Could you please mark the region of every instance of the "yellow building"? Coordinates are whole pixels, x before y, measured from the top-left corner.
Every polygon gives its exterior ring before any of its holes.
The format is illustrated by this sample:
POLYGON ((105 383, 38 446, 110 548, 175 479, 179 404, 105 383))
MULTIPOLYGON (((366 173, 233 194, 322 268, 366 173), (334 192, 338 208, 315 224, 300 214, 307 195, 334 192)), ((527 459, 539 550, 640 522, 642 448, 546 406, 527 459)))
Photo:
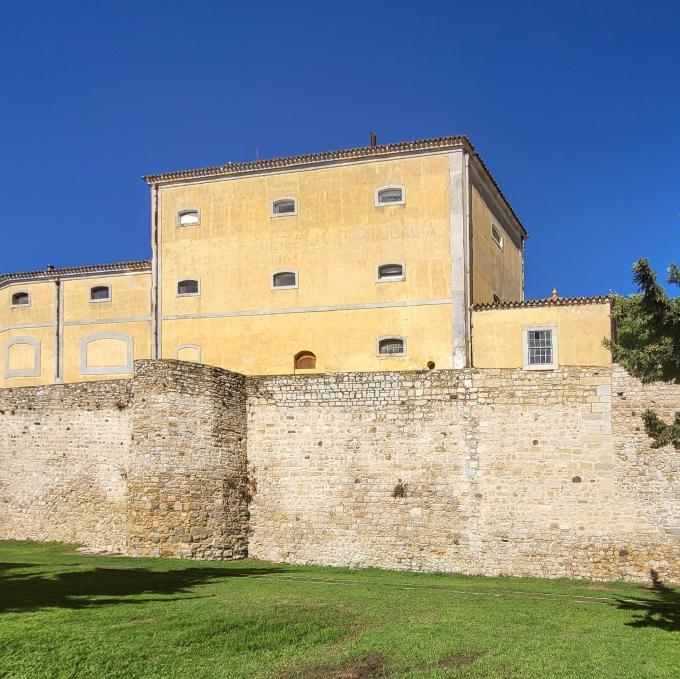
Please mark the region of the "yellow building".
POLYGON ((112 264, 86 267, 56 268, 0 276, 0 346, 2 350, 2 371, 0 375, 0 387, 84 381, 109 377, 132 376, 132 360, 151 357, 151 265, 147 260, 112 264))
MULTIPOLYGON (((497 306, 502 300, 523 301, 525 230, 475 149, 465 137, 446 137, 145 176, 151 192, 152 260, 0 276, 0 344, 3 360, 0 387, 130 376, 133 359, 155 357, 197 361, 248 374, 426 369, 523 363, 514 354, 527 324, 548 325, 589 322, 563 310, 576 307, 561 305, 562 316, 551 314, 526 318, 497 306), (493 307, 473 313, 473 304, 493 307), (504 340, 505 332, 521 337, 504 340)), ((601 334, 592 358, 587 347, 566 356, 589 362, 602 360, 601 334)), ((599 333, 606 323, 596 310, 592 331, 599 333)))

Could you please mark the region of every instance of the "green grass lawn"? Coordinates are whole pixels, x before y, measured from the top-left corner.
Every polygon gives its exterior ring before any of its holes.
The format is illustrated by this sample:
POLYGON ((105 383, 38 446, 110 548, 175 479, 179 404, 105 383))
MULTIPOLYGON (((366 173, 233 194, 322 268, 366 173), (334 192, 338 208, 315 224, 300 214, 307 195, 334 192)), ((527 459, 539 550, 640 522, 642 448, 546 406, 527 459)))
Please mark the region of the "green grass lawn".
POLYGON ((628 584, 505 578, 489 578, 289 566, 252 561, 212 562, 84 556, 66 545, 0 541, 0 677, 190 678, 302 678, 367 679, 372 677, 429 678, 457 677, 655 678, 680 676, 680 591, 658 585, 648 588, 628 584))

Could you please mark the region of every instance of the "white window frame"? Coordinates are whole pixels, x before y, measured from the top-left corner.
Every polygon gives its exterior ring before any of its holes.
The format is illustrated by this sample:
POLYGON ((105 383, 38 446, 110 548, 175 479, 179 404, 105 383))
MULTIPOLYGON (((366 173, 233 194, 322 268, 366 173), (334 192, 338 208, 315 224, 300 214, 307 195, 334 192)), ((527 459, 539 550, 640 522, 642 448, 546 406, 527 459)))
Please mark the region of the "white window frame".
POLYGON ((375 343, 376 351, 376 356, 380 359, 401 359, 407 357, 407 338, 404 336, 394 335, 378 336, 375 343), (380 343, 384 340, 391 340, 393 339, 397 339, 402 341, 404 350, 403 353, 397 354, 380 354, 380 343))
POLYGON ((271 273, 270 280, 271 290, 274 291, 285 290, 298 289, 299 285, 299 274, 297 269, 289 268, 283 268, 274 271, 271 273), (276 275, 282 273, 293 273, 295 276, 295 284, 288 286, 275 286, 274 279, 276 275))
POLYGON ((402 185, 393 184, 381 186, 375 189, 375 207, 387 207, 391 206, 404 205, 406 201, 405 187, 402 185), (379 198, 379 194, 383 191, 388 190, 392 190, 397 189, 401 190, 402 197, 401 201, 387 202, 380 202, 379 198))
POLYGON ((527 370, 556 370, 559 366, 558 343, 558 325, 532 325, 532 326, 522 326, 522 334, 523 368, 527 370), (552 363, 548 364, 529 364, 529 350, 528 333, 531 331, 550 331, 552 339, 552 363))
POLYGON ((286 217, 297 216, 298 212, 298 199, 294 196, 278 196, 270 200, 269 205, 270 218, 277 218, 286 217), (274 205, 282 201, 293 201, 294 205, 294 209, 292 212, 276 213, 274 211, 274 205))
POLYGON ((199 277, 188 276, 181 279, 177 279, 175 286, 176 297, 196 297, 201 295, 201 281, 199 277), (198 291, 195 293, 179 293, 179 284, 186 281, 197 281, 198 291))
POLYGON ((89 294, 89 303, 108 303, 112 302, 112 285, 107 285, 102 284, 100 285, 94 285, 90 287, 89 294), (104 287, 108 289, 109 296, 105 299, 92 299, 92 291, 96 288, 100 287, 104 287))
MULTIPOLYGON (((177 346, 176 351, 176 360, 185 360, 179 358, 179 354, 181 350, 186 349, 193 349, 197 351, 198 357, 197 363, 202 363, 202 349, 199 345, 191 344, 182 344, 177 346)), ((184 362, 189 362, 188 360, 184 362)))
POLYGON ((8 379, 16 377, 41 377, 41 343, 37 338, 24 336, 18 336, 10 339, 3 345, 3 351, 4 377, 8 379), (33 367, 22 369, 10 369, 9 351, 11 347, 17 345, 25 345, 30 346, 33 350, 33 367))
POLYGON ((406 269, 404 261, 389 260, 376 264, 375 269, 375 283, 384 283, 403 282, 406 278, 406 269), (399 265, 402 269, 402 274, 399 276, 388 276, 380 278, 380 268, 389 265, 399 265))
POLYGON ((10 307, 14 309, 20 309, 30 307, 32 303, 32 297, 30 291, 20 290, 10 294, 10 307), (24 294, 28 295, 28 303, 24 304, 15 304, 12 300, 16 294, 24 294))
POLYGON ((132 336, 126 333, 107 331, 102 331, 86 336, 81 339, 80 350, 80 375, 87 375, 134 374, 134 341, 132 336), (126 357, 125 365, 103 366, 89 366, 87 358, 88 347, 90 343, 100 340, 108 340, 106 339, 121 341, 125 342, 126 357))
POLYGON ((201 225, 201 213, 200 208, 193 206, 187 206, 180 209, 176 211, 176 226, 182 228, 189 228, 201 225), (198 221, 193 224, 181 224, 181 218, 183 214, 193 212, 197 213, 198 221))
POLYGON ((492 240, 501 251, 505 250, 504 249, 505 236, 504 231, 499 225, 492 221, 490 231, 492 240), (498 233, 499 239, 498 241, 494 236, 494 229, 498 233))

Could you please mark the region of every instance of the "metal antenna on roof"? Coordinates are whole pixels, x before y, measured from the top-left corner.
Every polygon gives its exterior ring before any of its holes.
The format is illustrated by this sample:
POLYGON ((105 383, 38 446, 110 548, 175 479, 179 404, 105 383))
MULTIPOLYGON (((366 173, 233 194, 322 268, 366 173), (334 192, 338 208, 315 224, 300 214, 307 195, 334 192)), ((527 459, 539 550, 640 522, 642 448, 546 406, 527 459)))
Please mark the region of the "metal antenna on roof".
POLYGON ((256 144, 256 150, 255 148, 256 154, 256 160, 259 160, 259 145, 256 144))

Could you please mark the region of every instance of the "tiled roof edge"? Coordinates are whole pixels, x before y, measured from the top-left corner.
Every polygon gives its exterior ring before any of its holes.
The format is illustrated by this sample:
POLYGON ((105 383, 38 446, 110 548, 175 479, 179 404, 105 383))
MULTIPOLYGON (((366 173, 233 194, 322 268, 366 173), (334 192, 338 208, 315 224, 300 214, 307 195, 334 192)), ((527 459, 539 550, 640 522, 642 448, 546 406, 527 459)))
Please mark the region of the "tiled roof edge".
POLYGON ((528 300, 522 301, 504 301, 493 303, 487 303, 473 304, 473 311, 480 311, 500 309, 514 309, 529 308, 551 306, 576 306, 594 304, 608 304, 612 302, 614 296, 606 295, 600 295, 598 296, 564 297, 551 297, 543 299, 528 300))
POLYGON ((527 231, 482 158, 476 150, 468 137, 464 135, 438 137, 372 146, 365 146, 322 152, 235 163, 227 163, 223 165, 145 175, 143 179, 150 186, 160 182, 234 175, 258 171, 291 168, 327 161, 337 161, 358 159, 431 149, 464 148, 476 157, 502 199, 521 228, 526 238, 527 231))
POLYGON ((411 151, 442 148, 467 147, 471 152, 475 152, 473 145, 467 137, 463 135, 447 136, 372 146, 355 147, 337 150, 235 163, 230 162, 223 165, 146 175, 142 177, 149 185, 164 181, 235 174, 244 172, 291 167, 325 161, 362 158, 411 151))
POLYGON ((101 273, 125 271, 150 271, 151 265, 150 260, 135 260, 131 261, 119 262, 114 263, 67 267, 38 270, 0 274, 0 285, 9 281, 39 280, 42 279, 52 279, 59 276, 95 274, 101 273))

